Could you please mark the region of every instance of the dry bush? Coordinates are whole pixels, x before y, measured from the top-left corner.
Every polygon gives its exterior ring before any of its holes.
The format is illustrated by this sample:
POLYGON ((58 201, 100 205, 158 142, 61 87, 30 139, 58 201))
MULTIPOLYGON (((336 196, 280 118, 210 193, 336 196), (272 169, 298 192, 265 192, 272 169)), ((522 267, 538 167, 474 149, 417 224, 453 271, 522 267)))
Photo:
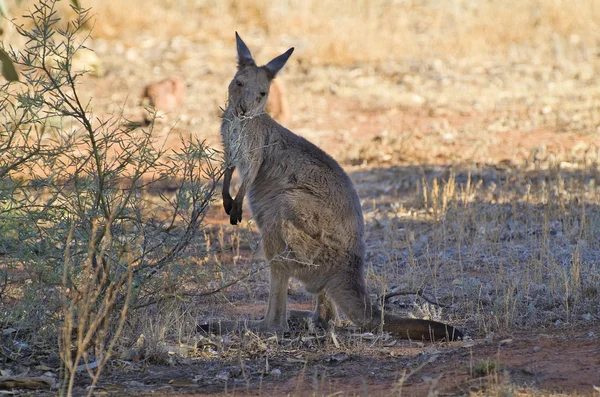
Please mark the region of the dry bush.
POLYGON ((152 282, 165 272, 185 267, 179 260, 189 245, 196 244, 196 254, 202 256, 200 227, 221 173, 214 152, 198 140, 182 140, 182 148, 168 153, 154 146, 153 116, 146 130, 118 115, 94 119, 92 103, 80 100, 78 81, 83 72, 72 70, 74 56, 85 44, 85 28, 89 22, 87 10, 75 10, 75 20, 60 24, 54 0, 41 0, 28 15, 32 29, 17 26, 16 31, 27 43, 22 49, 2 48, 22 71, 22 83, 3 83, 0 92, 0 248, 2 254, 0 274, 4 280, 0 295, 0 308, 10 315, 0 318, 0 326, 20 329, 21 336, 58 341, 61 361, 61 394, 72 395, 76 374, 86 370, 92 379, 91 393, 120 336, 131 303, 138 305, 153 301, 165 291, 172 293, 173 283, 152 282), (169 187, 155 197, 148 190, 169 187))

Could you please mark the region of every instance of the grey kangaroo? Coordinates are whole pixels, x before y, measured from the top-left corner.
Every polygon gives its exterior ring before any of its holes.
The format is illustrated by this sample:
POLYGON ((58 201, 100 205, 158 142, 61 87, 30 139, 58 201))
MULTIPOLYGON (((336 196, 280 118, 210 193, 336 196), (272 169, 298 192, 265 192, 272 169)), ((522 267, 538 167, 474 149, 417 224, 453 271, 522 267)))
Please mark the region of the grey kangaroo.
MULTIPOLYGON (((247 46, 236 32, 238 60, 238 70, 229 86, 228 106, 224 112, 221 130, 225 152, 226 168, 222 195, 224 208, 233 226, 241 221, 243 198, 247 194, 253 216, 260 230, 265 255, 270 264, 270 294, 264 320, 245 323, 251 330, 288 330, 288 315, 286 298, 289 278, 293 277, 301 281, 308 292, 318 295, 315 312, 290 311, 289 318, 300 319, 311 317, 317 324, 339 323, 337 307, 361 329, 376 330, 383 324, 382 328, 398 337, 431 340, 454 340, 462 338, 462 333, 452 326, 432 321, 404 318, 382 312, 381 308, 370 300, 366 286, 364 274, 365 245, 363 216, 358 196, 350 179, 337 162, 318 147, 280 125, 264 112, 271 81, 283 67, 295 48, 290 49, 263 66, 257 66, 247 46), (240 172, 241 184, 234 200, 230 194, 230 181, 235 168, 240 172)), ((239 325, 235 320, 208 325, 204 330, 234 331, 239 325)))

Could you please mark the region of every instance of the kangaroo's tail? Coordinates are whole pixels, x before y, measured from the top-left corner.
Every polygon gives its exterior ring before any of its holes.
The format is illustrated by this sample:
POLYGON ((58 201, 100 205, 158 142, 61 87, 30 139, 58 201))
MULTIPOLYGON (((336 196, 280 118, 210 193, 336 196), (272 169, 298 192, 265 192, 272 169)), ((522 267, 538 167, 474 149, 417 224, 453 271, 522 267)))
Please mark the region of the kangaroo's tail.
POLYGON ((458 329, 446 324, 434 321, 418 319, 404 318, 390 314, 384 314, 384 321, 383 330, 389 332, 398 337, 403 338, 417 340, 442 341, 453 341, 463 339, 463 333, 458 329))

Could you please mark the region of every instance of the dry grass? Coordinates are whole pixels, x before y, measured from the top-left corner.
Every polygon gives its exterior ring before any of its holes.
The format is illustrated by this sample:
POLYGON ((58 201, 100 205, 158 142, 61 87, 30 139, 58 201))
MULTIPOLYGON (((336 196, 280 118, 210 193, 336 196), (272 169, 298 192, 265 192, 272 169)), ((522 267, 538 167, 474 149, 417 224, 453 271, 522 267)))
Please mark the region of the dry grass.
MULTIPOLYGON (((509 331, 515 327, 531 327, 580 321, 583 314, 597 312, 596 303, 599 295, 600 273, 594 264, 598 262, 600 219, 599 210, 600 192, 592 181, 599 177, 598 170, 580 173, 557 170, 535 170, 524 172, 513 169, 498 170, 485 167, 454 170, 430 167, 419 170, 394 166, 369 182, 383 187, 387 181, 397 181, 388 185, 388 193, 374 191, 366 186, 361 189, 360 194, 368 203, 369 197, 377 197, 373 207, 366 206, 366 218, 373 247, 369 250, 374 272, 387 275, 388 282, 408 290, 426 287, 443 302, 460 305, 462 314, 482 333, 509 331), (413 175, 420 172, 424 175, 422 180, 403 181, 404 175, 413 175)), ((362 173, 356 178, 361 181, 362 173)))
MULTIPOLYGON (((518 55, 522 58, 530 57, 532 50, 543 60, 566 55, 590 57, 600 30, 600 4, 595 0, 582 0, 575 2, 563 0, 530 0, 513 3, 504 1, 473 2, 465 0, 439 1, 411 0, 353 0, 341 6, 336 0, 312 0, 303 2, 256 0, 241 2, 231 0, 223 1, 162 0, 150 3, 140 0, 124 2, 113 0, 89 0, 81 2, 84 7, 92 7, 98 16, 94 31, 94 37, 113 39, 120 38, 132 45, 141 37, 155 37, 166 41, 181 35, 197 42, 232 41, 231 32, 237 30, 244 33, 252 47, 258 41, 270 48, 294 45, 300 48, 299 56, 311 64, 325 64, 340 65, 441 57, 502 57, 518 55)), ((12 10, 13 15, 20 15, 22 9, 31 5, 31 0, 12 10)))

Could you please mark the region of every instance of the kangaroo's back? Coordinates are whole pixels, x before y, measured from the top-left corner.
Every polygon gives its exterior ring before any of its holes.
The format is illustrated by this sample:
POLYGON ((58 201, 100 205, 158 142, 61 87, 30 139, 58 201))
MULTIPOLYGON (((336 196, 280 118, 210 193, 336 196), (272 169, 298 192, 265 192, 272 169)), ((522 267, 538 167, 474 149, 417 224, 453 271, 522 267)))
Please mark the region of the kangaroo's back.
MULTIPOLYGON (((262 162, 257 175, 248 192, 251 210, 263 236, 267 230, 288 217, 311 235, 320 234, 319 244, 326 245, 329 250, 354 250, 358 253, 362 250, 364 225, 359 198, 349 177, 334 159, 312 143, 279 125, 266 117, 258 119, 249 131, 268 126, 262 149, 262 162)), ((266 234, 271 238, 271 232, 266 234)))

